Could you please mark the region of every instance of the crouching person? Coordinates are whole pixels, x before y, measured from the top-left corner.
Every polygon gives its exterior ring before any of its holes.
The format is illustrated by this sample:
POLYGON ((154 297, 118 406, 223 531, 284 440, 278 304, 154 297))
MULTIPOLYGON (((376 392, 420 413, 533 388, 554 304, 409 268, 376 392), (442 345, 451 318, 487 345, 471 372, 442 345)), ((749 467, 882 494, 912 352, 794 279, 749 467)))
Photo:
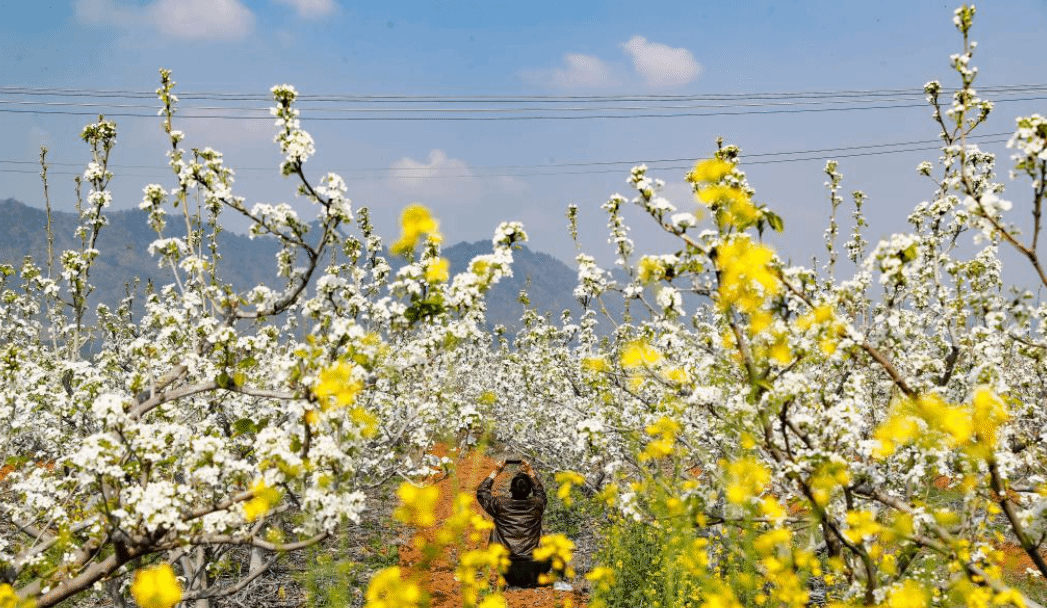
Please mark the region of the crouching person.
POLYGON ((508 586, 516 587, 536 587, 539 583, 539 576, 550 571, 552 565, 550 561, 538 562, 532 558, 533 550, 538 547, 542 534, 542 519, 547 501, 543 486, 527 462, 522 463, 521 471, 514 476, 510 483, 510 497, 494 496, 492 490, 495 479, 507 464, 504 460, 477 488, 477 500, 485 511, 492 516, 495 526, 490 535, 490 542, 501 544, 508 549, 510 556, 510 566, 503 576, 508 586))

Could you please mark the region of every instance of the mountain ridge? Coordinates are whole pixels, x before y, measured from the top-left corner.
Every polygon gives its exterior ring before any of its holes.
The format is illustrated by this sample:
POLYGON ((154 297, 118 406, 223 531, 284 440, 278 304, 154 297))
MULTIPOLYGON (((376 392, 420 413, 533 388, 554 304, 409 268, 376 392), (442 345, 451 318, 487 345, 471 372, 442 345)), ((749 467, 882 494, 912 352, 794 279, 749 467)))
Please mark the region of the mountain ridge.
MULTIPOLYGON (((147 252, 156 235, 148 225, 146 212, 136 209, 107 212, 109 224, 101 230, 98 245, 100 255, 92 270, 91 282, 97 287, 90 300, 92 308, 101 302, 114 307, 126 294, 136 279, 141 284, 163 285, 171 281, 171 269, 158 267, 156 259, 147 252)), ((572 295, 576 280, 576 272, 554 256, 522 246, 514 251, 513 276, 505 278, 492 288, 487 296, 487 322, 490 327, 501 324, 513 331, 519 327, 519 319, 525 310, 518 296, 525 289, 528 293, 531 307, 555 320, 567 309, 576 317, 582 308, 572 295)), ((27 255, 46 272, 47 240, 47 219, 45 210, 9 198, 0 201, 0 262, 18 267, 27 255)), ((275 255, 279 248, 273 239, 255 238, 224 230, 219 236, 219 274, 239 291, 275 279, 275 255)), ((79 248, 80 242, 73 234, 80 220, 75 212, 52 211, 56 274, 60 252, 79 248)), ((470 260, 477 255, 491 252, 490 241, 463 242, 443 248, 442 255, 449 260, 452 275, 466 270, 470 260)), ((184 237, 185 229, 181 222, 169 220, 165 236, 184 237)), ((397 267, 397 259, 389 256, 390 263, 397 267)))

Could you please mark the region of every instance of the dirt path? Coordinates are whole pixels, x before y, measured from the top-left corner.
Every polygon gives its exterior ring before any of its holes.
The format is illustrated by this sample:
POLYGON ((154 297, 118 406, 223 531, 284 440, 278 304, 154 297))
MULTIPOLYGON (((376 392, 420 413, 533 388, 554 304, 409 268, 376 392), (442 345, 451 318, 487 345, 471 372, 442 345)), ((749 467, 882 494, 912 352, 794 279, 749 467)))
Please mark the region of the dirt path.
MULTIPOLYGON (((442 521, 452 513, 454 497, 459 491, 474 495, 477 485, 495 468, 496 463, 489 458, 474 452, 461 456, 437 452, 437 455, 446 455, 456 461, 453 474, 434 481, 440 492, 436 509, 437 521, 442 521)), ((446 554, 435 560, 423 580, 426 581, 432 608, 461 608, 460 584, 454 579, 455 555, 446 554)), ((508 590, 503 592, 510 608, 558 608, 565 607, 584 608, 587 604, 585 595, 577 591, 557 591, 548 586, 535 589, 508 590)), ((421 554, 410 542, 400 547, 400 565, 408 569, 421 560, 421 554)), ((495 480, 495 494, 507 494, 508 475, 503 474, 495 480)), ((466 542, 465 550, 485 547, 488 541, 485 534, 479 543, 466 542)), ((478 513, 483 513, 474 498, 472 508, 478 513)), ((433 530, 425 530, 422 534, 431 535, 433 530)))

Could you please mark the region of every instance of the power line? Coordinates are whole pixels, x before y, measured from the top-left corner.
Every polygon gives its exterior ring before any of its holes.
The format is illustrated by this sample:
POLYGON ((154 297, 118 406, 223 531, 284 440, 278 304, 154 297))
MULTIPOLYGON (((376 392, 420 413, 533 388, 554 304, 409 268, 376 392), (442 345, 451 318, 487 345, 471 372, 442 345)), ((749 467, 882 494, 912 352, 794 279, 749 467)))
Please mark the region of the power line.
MULTIPOLYGON (((561 115, 554 114, 537 116, 528 115, 518 116, 308 116, 304 121, 343 122, 456 122, 490 121, 581 120, 663 118, 691 118, 751 115, 788 114, 912 108, 927 108, 925 103, 896 104, 844 107, 725 111, 627 114, 561 115)), ((64 110, 40 110, 9 108, 0 108, 0 113, 18 113, 44 115, 96 116, 98 112, 87 112, 64 110)), ((216 120, 272 120, 271 116, 203 115, 178 114, 179 119, 186 120, 203 119, 216 120)), ((110 112, 105 115, 109 117, 156 118, 156 113, 110 112)), ((1005 103, 1046 100, 1047 95, 994 100, 996 104, 1005 103)))
MULTIPOLYGON (((933 140, 925 140, 921 142, 907 142, 810 150, 742 155, 742 167, 758 165, 814 161, 938 150, 941 146, 929 146, 907 147, 916 144, 925 143, 933 140), (808 156, 814 154, 838 151, 854 151, 842 154, 808 156), (770 156, 801 156, 798 158, 765 158, 770 156), (907 146, 899 149, 885 150, 877 148, 907 146), (761 160, 745 161, 746 157, 761 157, 761 160)), ((556 171, 517 173, 489 173, 431 174, 435 169, 428 169, 429 174, 401 176, 416 179, 462 179, 504 177, 526 177, 620 173, 624 168, 580 171, 556 171)), ((614 164, 635 165, 644 162, 651 164, 684 161, 691 162, 691 159, 664 159, 651 161, 603 161, 587 163, 565 163, 553 166, 547 165, 512 165, 477 167, 500 169, 523 168, 554 168, 566 166, 597 166, 614 164)), ((1004 143, 1008 138, 998 137, 1007 133, 973 136, 969 139, 997 137, 976 142, 982 144, 993 144, 1004 143)), ((651 168, 658 171, 688 170, 692 164, 651 168)), ((27 169, 0 169, 0 173, 39 174, 39 171, 27 169)), ((386 171, 395 172, 395 169, 385 168, 370 169, 351 169, 341 173, 353 173, 386 171)), ((149 174, 120 173, 119 175, 130 177, 163 177, 171 174, 149 174)), ((80 175, 79 171, 49 171, 49 175, 80 175)), ((31 164, 31 161, 14 161, 0 160, 0 163, 31 164)), ((244 170, 258 170, 275 171, 275 168, 249 168, 244 170)), ((139 168, 154 168, 140 165, 124 166, 139 168)), ((74 163, 49 163, 57 165, 70 165, 74 163)), ((120 167, 113 165, 114 170, 120 167)))
MULTIPOLYGON (((304 102, 355 101, 381 101, 400 103, 408 103, 436 101, 442 103, 511 103, 523 101, 533 101, 553 103, 568 102, 665 101, 678 101, 775 99, 871 96, 924 96, 923 90, 911 88, 857 90, 851 89, 806 91, 684 94, 581 95, 465 95, 315 94, 299 93, 298 100, 304 102)), ((0 88, 0 94, 31 96, 56 96, 112 98, 157 99, 155 92, 111 89, 87 89, 8 86, 0 88)), ((217 92, 175 92, 181 100, 197 100, 208 99, 238 101, 273 101, 269 93, 217 92)), ((1047 90, 1047 84, 1032 83, 978 87, 982 93, 1025 92, 1036 90, 1047 90)), ((940 94, 949 96, 956 90, 945 88, 940 94)))
MULTIPOLYGON (((627 160, 613 161, 568 161, 552 164, 482 165, 471 165, 470 169, 522 169, 619 165, 658 164, 682 162, 692 162, 696 159, 688 157, 684 158, 627 160)), ((925 139, 912 141, 855 145, 849 146, 792 151, 780 151, 760 153, 743 153, 743 159, 764 157, 806 155, 810 154, 920 145, 940 143, 939 139, 925 139)), ((386 171, 395 172, 413 171, 428 172, 441 170, 440 168, 422 167, 367 167, 348 170, 349 173, 386 171)), ((134 165, 110 164, 109 167, 115 169, 156 169, 157 165, 134 165)), ((1009 132, 979 134, 968 136, 970 140, 1011 136, 1009 132)), ((0 164, 12 164, 39 165, 39 160, 0 159, 0 164)), ((235 171, 273 171, 274 167, 236 167, 235 171)), ((84 163, 66 162, 49 162, 48 166, 84 166, 84 163)), ((994 142, 977 142, 981 143, 996 143, 994 142)))
MULTIPOLYGON (((531 107, 488 107, 466 108, 455 107, 445 108, 433 107, 425 108, 385 107, 344 107, 322 108, 321 112, 358 113, 376 112, 451 113, 501 113, 557 111, 564 112, 635 111, 648 110, 712 109, 723 108, 797 106, 858 104, 908 101, 904 97, 894 97, 877 99, 864 98, 850 99, 815 99, 791 101, 780 101, 721 103, 697 103, 670 105, 606 106, 589 107, 583 106, 531 107)), ((0 104, 57 107, 125 108, 157 110, 157 105, 143 104, 10 100, 0 99, 0 104)), ((183 106, 178 107, 179 111, 225 111, 258 112, 270 116, 270 107, 216 106, 183 106)))

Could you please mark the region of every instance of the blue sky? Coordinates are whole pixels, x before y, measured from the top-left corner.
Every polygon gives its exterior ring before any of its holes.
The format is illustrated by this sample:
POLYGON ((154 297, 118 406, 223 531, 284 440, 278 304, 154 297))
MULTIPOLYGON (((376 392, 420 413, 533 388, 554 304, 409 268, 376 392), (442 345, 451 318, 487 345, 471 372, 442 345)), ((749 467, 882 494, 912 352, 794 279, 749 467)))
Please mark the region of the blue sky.
MULTIPOLYGON (((292 83, 304 94, 444 96, 691 95, 921 88, 931 78, 953 85, 947 57, 961 48, 951 21, 954 4, 936 1, 811 2, 431 2, 350 3, 339 0, 79 0, 72 2, 0 2, 0 111, 0 128, 0 195, 42 206, 41 188, 32 164, 44 142, 56 163, 86 163, 87 150, 77 137, 88 116, 44 114, 39 111, 120 112, 118 108, 82 104, 148 104, 152 101, 11 95, 3 86, 153 91, 159 67, 173 68, 178 92, 266 93, 273 84, 292 83)), ((397 213, 415 200, 434 208, 449 241, 488 239, 500 219, 520 219, 529 228, 533 247, 568 260, 575 254, 565 229, 564 210, 570 202, 582 208, 584 248, 608 259, 600 204, 615 192, 627 193, 628 164, 596 165, 587 163, 701 158, 709 154, 718 135, 754 154, 930 140, 937 136, 927 107, 894 109, 611 120, 383 121, 310 121, 312 106, 303 108, 303 126, 314 135, 319 153, 307 166, 317 178, 327 170, 343 173, 355 204, 370 206, 386 238, 394 238, 397 213), (408 179, 421 169, 436 177, 408 179)), ((1047 4, 1042 0, 1008 0, 979 5, 974 30, 981 87, 1047 83, 1047 58, 1042 41, 1047 28, 1047 4)), ((828 205, 821 160, 746 165, 742 162, 760 198, 784 215, 787 233, 777 244, 784 255, 803 261, 820 252, 828 205)), ((269 120, 182 120, 188 146, 217 147, 238 171, 237 191, 251 202, 295 202, 294 185, 277 176, 278 157, 269 120)), ((916 164, 937 154, 927 151, 840 159, 845 192, 860 188, 869 195, 870 241, 903 229, 906 212, 931 194, 931 185, 916 177, 916 164)), ((146 183, 174 184, 165 171, 164 142, 157 118, 115 117, 120 131, 114 187, 116 208, 136 206, 146 183)), ((1010 132, 1016 115, 1047 111, 1047 100, 999 103, 985 133, 1010 132)), ((55 164, 51 190, 55 207, 72 210, 71 165, 55 164)), ((672 247, 637 213, 629 215, 638 244, 649 250, 672 247)), ((679 168, 651 173, 669 182, 668 195, 682 210, 692 208, 679 168)), ((1009 195, 1020 204, 1028 184, 1015 184, 1009 195)), ((1043 92, 997 95, 1004 99, 1046 96, 1043 92)), ((258 107, 263 103, 244 101, 232 105, 258 107)), ((687 162, 651 164, 677 168, 687 162)), ((1005 148, 986 145, 1006 158, 1005 148)))

